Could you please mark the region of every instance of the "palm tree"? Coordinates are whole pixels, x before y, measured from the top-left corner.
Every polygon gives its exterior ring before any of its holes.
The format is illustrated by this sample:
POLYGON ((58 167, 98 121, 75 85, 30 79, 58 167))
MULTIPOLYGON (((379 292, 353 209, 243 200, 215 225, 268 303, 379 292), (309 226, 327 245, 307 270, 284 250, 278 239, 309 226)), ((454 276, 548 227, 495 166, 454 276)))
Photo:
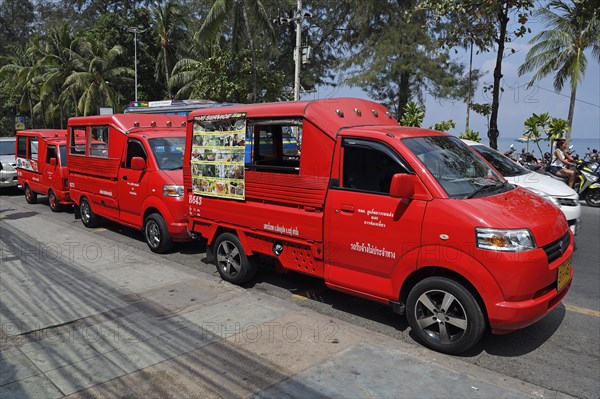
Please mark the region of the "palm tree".
POLYGON ((197 34, 201 37, 205 37, 207 41, 216 41, 218 34, 226 25, 225 23, 229 16, 232 21, 232 44, 233 52, 236 53, 242 48, 242 44, 245 40, 249 45, 251 54, 252 70, 252 102, 258 101, 258 70, 256 53, 255 34, 253 27, 257 27, 261 31, 267 31, 274 37, 274 32, 268 15, 261 1, 262 0, 215 0, 200 29, 197 34))
POLYGON ((40 80, 35 66, 36 62, 32 55, 27 53, 25 49, 21 48, 16 48, 10 56, 6 57, 6 64, 0 68, 0 80, 7 82, 11 82, 16 92, 20 93, 19 106, 19 111, 30 112, 31 123, 31 127, 35 129, 34 105, 39 97, 40 80))
POLYGON ((165 87, 167 87, 168 97, 172 98, 171 92, 168 86, 172 66, 175 64, 176 60, 177 51, 186 38, 184 26, 183 11, 180 3, 176 0, 162 0, 155 3, 151 8, 152 17, 155 22, 154 30, 156 35, 160 51, 156 59, 155 70, 155 77, 158 82, 160 76, 164 76, 165 87))
POLYGON ((61 124, 61 128, 66 115, 64 111, 73 106, 74 114, 77 115, 77 105, 78 99, 76 93, 72 90, 62 90, 65 81, 73 72, 85 70, 86 65, 83 56, 77 52, 77 41, 70 25, 66 23, 58 28, 52 28, 47 36, 35 45, 29 48, 29 52, 38 58, 36 65, 42 75, 43 83, 40 90, 40 102, 46 101, 53 105, 48 111, 56 112, 61 124))
POLYGON ((126 84, 130 84, 135 72, 130 68, 122 66, 119 60, 124 53, 123 47, 117 45, 108 50, 104 43, 94 40, 78 40, 77 47, 87 61, 86 70, 73 72, 64 82, 64 90, 71 90, 79 95, 78 110, 84 115, 91 115, 99 105, 105 105, 119 108, 119 102, 123 96, 118 89, 126 84))
POLYGON ((569 80, 571 87, 570 102, 568 114, 568 127, 566 131, 566 140, 570 140, 577 89, 578 85, 583 79, 588 60, 585 54, 586 50, 591 48, 593 56, 600 61, 600 24, 596 13, 588 13, 580 2, 571 3, 560 0, 554 0, 549 3, 548 7, 539 9, 537 13, 541 20, 546 22, 550 29, 541 32, 532 38, 530 42, 533 46, 528 53, 525 61, 518 71, 520 75, 536 70, 529 83, 529 87, 539 80, 552 73, 556 73, 554 79, 554 88, 557 92, 561 91, 566 81, 569 80))

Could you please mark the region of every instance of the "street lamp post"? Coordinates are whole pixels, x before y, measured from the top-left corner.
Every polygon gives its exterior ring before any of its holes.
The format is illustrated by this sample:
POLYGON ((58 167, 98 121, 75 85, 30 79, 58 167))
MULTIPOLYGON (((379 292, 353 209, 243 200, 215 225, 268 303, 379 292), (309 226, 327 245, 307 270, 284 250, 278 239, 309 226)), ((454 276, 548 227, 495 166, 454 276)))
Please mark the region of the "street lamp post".
POLYGON ((137 34, 146 32, 149 28, 144 28, 140 26, 132 26, 130 27, 125 27, 126 31, 134 33, 134 94, 135 99, 136 103, 138 99, 138 94, 137 71, 137 34))

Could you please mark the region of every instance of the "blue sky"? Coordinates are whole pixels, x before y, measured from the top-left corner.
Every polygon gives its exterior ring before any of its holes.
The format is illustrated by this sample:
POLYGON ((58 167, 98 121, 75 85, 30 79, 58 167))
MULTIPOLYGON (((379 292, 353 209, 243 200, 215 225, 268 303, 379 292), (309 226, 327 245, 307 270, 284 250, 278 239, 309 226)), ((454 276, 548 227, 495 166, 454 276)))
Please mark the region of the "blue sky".
MULTIPOLYGON (((548 112, 551 116, 567 119, 571 84, 567 83, 560 94, 553 90, 553 75, 536 83, 534 87, 526 88, 532 74, 518 76, 517 69, 523 62, 530 47, 529 40, 537 33, 545 29, 544 25, 534 20, 529 26, 532 32, 507 44, 502 70, 504 76, 502 84, 504 89, 501 99, 498 122, 500 135, 506 137, 520 137, 523 133, 523 121, 534 113, 548 112), (510 48, 515 49, 515 53, 511 55, 510 48)), ((572 138, 600 139, 600 65, 592 56, 591 51, 587 51, 588 63, 585 76, 578 88, 572 133, 572 138)), ((466 105, 464 101, 452 101, 436 99, 428 95, 425 99, 426 113, 424 124, 427 127, 439 121, 451 119, 456 122, 456 128, 451 133, 462 133, 465 127, 466 105)), ((492 76, 495 63, 496 52, 474 54, 473 65, 482 71, 483 75, 472 102, 479 103, 491 102, 491 93, 484 93, 483 86, 493 82, 492 76)), ((315 93, 303 96, 304 99, 335 97, 351 97, 370 98, 365 92, 358 88, 343 86, 335 88, 321 88, 315 93)), ((487 119, 471 111, 470 118, 470 129, 480 132, 483 142, 487 142, 487 119)), ((453 57, 468 66, 469 57, 467 52, 461 52, 453 57)))

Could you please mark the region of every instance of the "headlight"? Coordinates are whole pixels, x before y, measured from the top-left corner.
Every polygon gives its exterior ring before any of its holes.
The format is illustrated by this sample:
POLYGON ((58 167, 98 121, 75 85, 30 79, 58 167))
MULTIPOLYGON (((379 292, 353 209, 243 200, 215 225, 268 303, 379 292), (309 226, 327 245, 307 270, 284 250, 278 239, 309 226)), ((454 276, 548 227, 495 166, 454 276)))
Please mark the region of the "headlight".
POLYGON ((504 229, 476 228, 477 248, 486 249, 496 251, 507 251, 514 252, 535 249, 536 247, 535 241, 531 233, 528 229, 516 229, 512 230, 504 229))
POLYGON ((546 193, 542 191, 532 188, 526 188, 526 189, 542 197, 553 204, 554 205, 558 207, 560 207, 560 205, 557 199, 546 193))
POLYGON ((163 188, 163 195, 167 196, 176 197, 183 196, 184 194, 184 187, 179 185, 164 185, 163 188))

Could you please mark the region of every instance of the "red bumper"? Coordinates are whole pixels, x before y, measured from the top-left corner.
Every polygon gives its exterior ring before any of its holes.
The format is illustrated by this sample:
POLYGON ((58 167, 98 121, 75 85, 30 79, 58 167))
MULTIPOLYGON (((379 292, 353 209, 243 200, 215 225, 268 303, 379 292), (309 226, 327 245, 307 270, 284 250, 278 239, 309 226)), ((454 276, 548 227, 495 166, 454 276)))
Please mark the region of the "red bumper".
POLYGON ((169 233, 174 241, 178 242, 182 242, 191 241, 192 239, 187 230, 188 224, 187 222, 172 222, 168 226, 169 233))
POLYGON ((537 298, 515 302, 486 302, 491 331, 494 334, 506 334, 518 329, 524 328, 535 323, 553 310, 559 304, 569 291, 572 282, 573 270, 571 267, 571 278, 559 292, 555 287, 537 298))

